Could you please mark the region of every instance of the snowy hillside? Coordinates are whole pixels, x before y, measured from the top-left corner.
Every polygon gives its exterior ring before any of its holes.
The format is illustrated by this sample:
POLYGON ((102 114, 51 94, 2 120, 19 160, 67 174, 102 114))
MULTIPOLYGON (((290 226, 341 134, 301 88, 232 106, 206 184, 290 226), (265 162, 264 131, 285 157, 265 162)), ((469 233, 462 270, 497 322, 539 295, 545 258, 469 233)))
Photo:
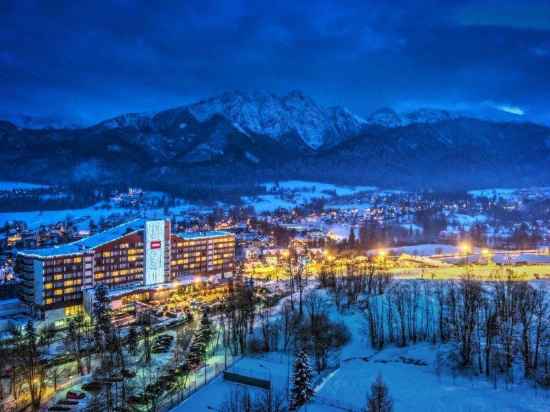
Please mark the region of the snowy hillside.
POLYGON ((437 109, 423 108, 410 112, 398 113, 392 109, 388 108, 382 108, 372 113, 368 118, 368 123, 382 126, 388 128, 392 128, 406 126, 412 124, 428 124, 459 118, 459 114, 437 109))
POLYGON ((193 104, 189 108, 190 112, 200 121, 205 121, 217 114, 221 114, 243 130, 266 135, 277 140, 288 134, 295 132, 311 148, 316 149, 328 143, 337 143, 351 135, 358 134, 366 121, 343 108, 338 107, 325 109, 316 104, 311 98, 298 91, 293 91, 284 97, 264 92, 247 93, 239 92, 228 92, 216 97, 193 104))

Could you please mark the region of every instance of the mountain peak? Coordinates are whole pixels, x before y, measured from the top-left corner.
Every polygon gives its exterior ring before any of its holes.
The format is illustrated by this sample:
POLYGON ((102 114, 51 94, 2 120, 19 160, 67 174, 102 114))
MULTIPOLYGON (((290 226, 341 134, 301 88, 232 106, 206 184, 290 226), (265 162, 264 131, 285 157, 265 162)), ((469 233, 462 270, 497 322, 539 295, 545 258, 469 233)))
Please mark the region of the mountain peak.
POLYGON ((419 109, 409 112, 402 114, 402 117, 404 117, 407 123, 432 123, 449 120, 453 118, 457 118, 457 115, 453 114, 446 110, 430 108, 419 108, 419 109))
POLYGON ((403 121, 399 115, 392 108, 384 107, 379 109, 372 113, 368 118, 369 123, 391 128, 396 127, 402 126, 403 121))
POLYGON ((344 138, 343 131, 359 133, 359 121, 353 116, 347 116, 340 115, 335 120, 335 112, 321 107, 311 98, 298 90, 294 90, 283 96, 265 92, 250 92, 230 91, 219 96, 204 100, 188 106, 190 112, 199 121, 206 121, 215 114, 219 114, 225 117, 241 129, 252 133, 266 135, 275 140, 279 140, 290 134, 297 134, 306 145, 313 149, 317 149, 322 146, 336 144, 344 138), (350 124, 343 124, 347 120, 350 124))

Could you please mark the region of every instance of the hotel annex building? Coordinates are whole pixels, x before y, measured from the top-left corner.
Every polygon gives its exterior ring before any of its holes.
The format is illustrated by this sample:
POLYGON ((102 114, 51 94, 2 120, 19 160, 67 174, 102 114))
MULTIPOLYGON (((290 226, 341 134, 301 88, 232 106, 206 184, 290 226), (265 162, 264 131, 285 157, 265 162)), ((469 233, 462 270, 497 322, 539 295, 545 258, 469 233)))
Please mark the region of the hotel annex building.
POLYGON ((235 237, 232 233, 220 231, 172 233, 169 220, 151 220, 137 219, 78 241, 54 247, 22 251, 17 254, 17 272, 22 280, 19 295, 23 302, 31 308, 34 316, 46 320, 58 320, 73 315, 82 309, 84 297, 99 284, 106 285, 110 290, 151 288, 192 277, 210 278, 214 275, 229 276, 233 275, 235 254, 235 237))

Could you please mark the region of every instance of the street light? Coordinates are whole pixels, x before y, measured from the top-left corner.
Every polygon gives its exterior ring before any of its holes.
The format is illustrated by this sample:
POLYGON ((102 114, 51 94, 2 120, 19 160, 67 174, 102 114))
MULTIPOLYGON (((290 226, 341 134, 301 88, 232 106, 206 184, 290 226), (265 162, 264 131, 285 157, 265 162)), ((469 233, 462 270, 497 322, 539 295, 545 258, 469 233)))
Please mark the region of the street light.
POLYGON ((459 249, 461 250, 463 254, 469 254, 471 251, 471 246, 470 244, 466 242, 463 242, 459 244, 459 249))
POLYGON ((490 249, 487 248, 483 248, 481 251, 481 255, 487 260, 487 264, 490 264, 491 262, 492 253, 490 249))
POLYGON ((469 264, 468 257, 471 251, 471 245, 467 242, 463 242, 459 244, 459 248, 464 256, 466 257, 466 262, 467 266, 469 264))

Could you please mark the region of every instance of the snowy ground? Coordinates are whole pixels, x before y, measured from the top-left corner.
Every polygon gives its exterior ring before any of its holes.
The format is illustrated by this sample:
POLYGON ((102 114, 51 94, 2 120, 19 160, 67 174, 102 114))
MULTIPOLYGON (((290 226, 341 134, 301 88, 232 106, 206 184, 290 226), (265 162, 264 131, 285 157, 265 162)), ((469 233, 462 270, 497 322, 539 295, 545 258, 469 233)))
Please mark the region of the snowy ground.
POLYGON ((325 197, 329 194, 326 192, 334 192, 338 196, 344 196, 366 191, 374 191, 378 189, 373 186, 356 186, 338 185, 326 183, 307 181, 292 180, 288 181, 283 181, 276 183, 272 182, 263 184, 268 191, 285 190, 289 190, 301 192, 308 192, 316 194, 319 197, 325 197))
POLYGON ((362 192, 371 192, 378 189, 372 186, 355 186, 337 185, 325 183, 307 181, 292 180, 275 183, 273 182, 262 184, 269 193, 265 195, 255 196, 246 196, 241 199, 247 205, 253 206, 258 213, 272 211, 281 208, 291 209, 297 206, 305 204, 315 199, 333 199, 339 196, 347 196, 356 194, 362 192))
POLYGON ((297 206, 297 203, 282 199, 279 195, 261 195, 259 196, 247 196, 242 198, 242 200, 246 205, 253 206, 256 212, 259 213, 274 211, 280 208, 288 209, 292 209, 297 206))
MULTIPOLYGON (((282 392, 286 393, 289 373, 289 368, 292 369, 292 365, 287 356, 277 353, 269 353, 265 355, 256 357, 246 357, 236 362, 229 370, 250 376, 265 379, 271 379, 273 389, 277 392, 282 392)), ((233 391, 246 389, 253 396, 263 396, 264 390, 249 386, 241 385, 224 380, 223 376, 219 376, 172 410, 172 412, 186 412, 190 411, 197 412, 216 410, 220 409, 226 399, 230 396, 233 391)))
POLYGON ((358 355, 370 356, 368 360, 354 359, 343 361, 340 368, 326 379, 318 389, 319 399, 312 402, 307 408, 307 412, 337 412, 342 410, 329 405, 333 399, 335 405, 342 401, 342 406, 357 410, 365 406, 365 399, 372 383, 380 373, 389 388, 394 404, 394 412, 409 411, 479 412, 528 411, 544 411, 550 403, 550 394, 540 391, 538 393, 524 384, 512 386, 507 390, 501 382, 495 390, 491 383, 483 379, 458 377, 454 378, 448 375, 438 377, 434 367, 437 348, 427 344, 419 344, 414 346, 402 348, 389 348, 375 354, 368 348, 353 351, 358 355), (427 362, 426 366, 403 363, 401 357, 427 362))
POLYGON ((37 184, 31 183, 20 182, 4 181, 0 181, 0 191, 24 190, 43 189, 48 187, 49 186, 37 184))
MULTIPOLYGON (((449 254, 455 254, 460 252, 459 248, 456 246, 444 244, 420 244, 416 245, 397 247, 386 249, 387 250, 398 255, 403 253, 411 255, 420 256, 430 256, 442 254, 446 255, 449 254)), ((368 252, 376 253, 382 249, 375 249, 368 252)))
POLYGON ((531 187, 527 188, 493 188, 474 190, 467 192, 474 197, 485 197, 489 199, 495 198, 510 201, 522 198, 534 198, 547 197, 550 193, 550 187, 531 187))
MULTIPOLYGON (((144 214, 148 217, 159 217, 164 215, 164 210, 161 208, 154 208, 143 211, 132 209, 116 207, 104 207, 104 204, 99 204, 87 208, 77 209, 49 210, 41 211, 9 212, 4 212, 0 213, 0 226, 3 226, 6 222, 18 220, 26 222, 29 228, 35 229, 43 225, 53 224, 68 219, 77 219, 81 220, 77 226, 80 228, 88 228, 89 221, 93 220, 97 223, 99 219, 117 215, 124 217, 128 220, 144 214)), ((178 215, 193 208, 193 204, 184 204, 170 209, 170 213, 178 215)))
MULTIPOLYGON (((495 385, 483 377, 470 377, 454 375, 444 367, 439 375, 436 370, 436 358, 438 351, 448 352, 448 347, 423 343, 402 348, 390 346, 378 352, 370 346, 363 314, 358 309, 339 314, 325 291, 320 291, 327 299, 329 315, 332 319, 343 321, 351 332, 351 340, 331 358, 334 369, 321 380, 317 378, 316 395, 301 411, 314 412, 338 412, 345 411, 358 412, 363 409, 372 383, 380 373, 389 388, 394 404, 394 412, 410 411, 475 412, 510 412, 514 411, 535 412, 546 410, 550 402, 550 392, 534 389, 527 382, 507 385, 501 380, 495 385)), ((265 378, 270 377, 275 390, 284 393, 288 390, 288 378, 291 373, 292 359, 281 353, 270 353, 259 356, 248 356, 236 362, 231 369, 252 377, 265 378)), ((222 376, 218 376, 175 408, 171 412, 204 411, 219 410, 234 391, 247 389, 252 396, 262 396, 262 390, 225 381, 222 376)), ((278 305, 274 310, 274 317, 278 312, 278 305)), ((308 294, 314 289, 308 287, 308 294)))
POLYGON ((485 197, 491 199, 494 197, 498 199, 498 198, 505 199, 510 199, 515 193, 518 189, 508 188, 492 188, 489 189, 472 190, 468 192, 471 196, 476 197, 485 197))
POLYGON ((317 398, 311 401, 303 410, 310 412, 340 412, 344 410, 360 411, 365 405, 367 395, 373 382, 380 373, 389 388, 394 404, 394 412, 417 411, 468 412, 472 411, 481 412, 544 411, 550 404, 550 392, 536 391, 526 384, 513 385, 508 388, 501 382, 494 388, 492 383, 482 378, 452 377, 449 372, 444 372, 438 377, 435 366, 436 353, 441 348, 425 343, 402 348, 389 347, 381 351, 374 351, 368 342, 364 329, 365 325, 362 314, 355 312, 339 315, 332 311, 331 316, 338 317, 345 322, 352 332, 352 339, 342 350, 340 356, 340 367, 332 373, 316 388, 317 398), (422 361, 425 366, 402 362, 403 358, 422 361))

